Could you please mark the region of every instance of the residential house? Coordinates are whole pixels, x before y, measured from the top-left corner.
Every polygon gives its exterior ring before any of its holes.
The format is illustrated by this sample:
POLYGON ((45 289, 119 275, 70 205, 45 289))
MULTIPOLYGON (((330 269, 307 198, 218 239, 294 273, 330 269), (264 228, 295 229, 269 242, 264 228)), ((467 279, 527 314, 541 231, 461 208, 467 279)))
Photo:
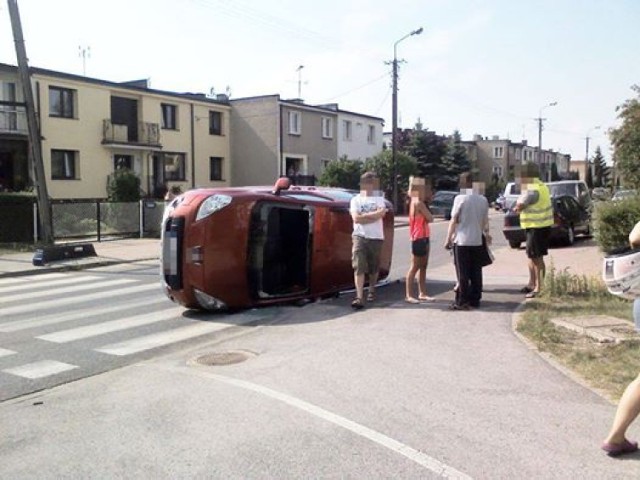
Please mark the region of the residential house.
MULTIPOLYGON (((149 88, 147 81, 118 83, 32 67, 32 82, 40 131, 43 160, 49 195, 53 198, 103 198, 107 196, 107 183, 110 175, 119 168, 129 168, 140 177, 142 194, 152 196, 173 185, 186 189, 198 186, 228 186, 231 178, 230 149, 230 106, 226 97, 213 99, 201 94, 167 92, 149 88)), ((11 176, 17 187, 29 169, 27 159, 28 144, 22 114, 19 110, 15 122, 11 116, 8 126, 16 129, 0 128, 1 176, 11 176)), ((19 102, 22 97, 16 66, 0 64, 3 97, 19 102)))
POLYGON ((381 118, 339 109, 338 104, 319 105, 320 107, 332 109, 337 112, 338 116, 337 120, 338 124, 337 153, 338 158, 345 157, 350 160, 356 160, 363 161, 371 158, 380 153, 383 149, 383 133, 384 119, 381 118))
MULTIPOLYGON (((519 168, 524 164, 531 162, 538 163, 538 152, 536 147, 530 147, 525 139, 520 142, 513 142, 508 139, 502 139, 498 136, 486 137, 475 135, 472 141, 465 142, 465 144, 474 144, 477 152, 476 168, 478 169, 478 180, 488 183, 495 177, 506 180, 514 178, 518 173, 519 168)), ((543 150, 541 158, 541 170, 543 175, 550 179, 551 165, 555 163, 560 177, 568 176, 570 156, 551 150, 543 150)))
POLYGON ((329 108, 308 105, 299 100, 282 100, 278 94, 232 99, 231 127, 234 134, 232 140, 232 153, 234 160, 234 171, 232 182, 235 186, 270 184, 279 176, 289 176, 297 180, 303 179, 307 183, 320 176, 324 168, 329 162, 338 158, 338 112, 329 108))
POLYGON ((297 183, 314 183, 329 162, 344 156, 352 160, 366 160, 381 152, 383 147, 382 118, 357 113, 339 109, 338 104, 310 105, 298 99, 286 100, 276 94, 232 99, 231 128, 233 132, 232 153, 234 160, 234 175, 231 183, 240 186, 272 183, 278 176, 290 176, 297 183))

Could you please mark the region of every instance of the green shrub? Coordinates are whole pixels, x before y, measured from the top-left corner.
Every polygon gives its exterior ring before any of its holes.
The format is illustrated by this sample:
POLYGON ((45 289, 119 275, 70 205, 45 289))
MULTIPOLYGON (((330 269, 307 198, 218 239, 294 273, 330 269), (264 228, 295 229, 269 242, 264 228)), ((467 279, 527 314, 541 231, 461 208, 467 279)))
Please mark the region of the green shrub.
POLYGON ((594 232, 596 241, 603 252, 610 253, 620 248, 628 246, 628 237, 635 224, 640 220, 640 197, 637 196, 614 202, 599 202, 596 206, 594 218, 594 232))
POLYGON ((138 201, 140 198, 140 178, 132 171, 125 168, 116 170, 109 178, 107 188, 109 200, 115 202, 127 202, 138 201))

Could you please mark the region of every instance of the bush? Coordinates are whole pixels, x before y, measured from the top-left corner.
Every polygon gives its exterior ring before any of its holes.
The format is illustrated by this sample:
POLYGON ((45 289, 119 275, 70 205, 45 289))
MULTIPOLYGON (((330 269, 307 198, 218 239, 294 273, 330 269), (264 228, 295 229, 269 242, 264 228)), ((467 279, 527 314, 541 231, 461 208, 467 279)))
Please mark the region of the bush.
POLYGON ((338 160, 330 161, 322 173, 319 180, 319 185, 330 187, 339 187, 354 190, 359 190, 360 177, 362 172, 362 165, 360 161, 354 160, 348 160, 345 156, 338 160))
POLYGON ((628 238, 629 234, 637 222, 640 221, 640 197, 637 196, 614 202, 600 202, 596 204, 594 222, 595 238, 601 250, 606 253, 610 253, 620 248, 628 246, 628 238))
POLYGON ((132 202, 140 200, 140 179, 134 172, 125 168, 116 170, 109 178, 107 188, 109 200, 115 202, 132 202))

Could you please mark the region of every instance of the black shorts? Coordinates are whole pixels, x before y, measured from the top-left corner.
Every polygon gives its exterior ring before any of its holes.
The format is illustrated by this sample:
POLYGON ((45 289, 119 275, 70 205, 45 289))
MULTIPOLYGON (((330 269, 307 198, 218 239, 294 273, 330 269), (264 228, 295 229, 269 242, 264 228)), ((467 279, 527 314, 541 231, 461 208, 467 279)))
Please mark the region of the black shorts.
POLYGON ((429 238, 421 238, 423 239, 418 239, 411 242, 411 251, 413 256, 420 257, 424 257, 429 255, 430 245, 429 238))
POLYGON ((526 253, 528 258, 539 258, 548 254, 549 239, 551 230, 551 227, 546 227, 542 228, 532 228, 526 229, 526 253))

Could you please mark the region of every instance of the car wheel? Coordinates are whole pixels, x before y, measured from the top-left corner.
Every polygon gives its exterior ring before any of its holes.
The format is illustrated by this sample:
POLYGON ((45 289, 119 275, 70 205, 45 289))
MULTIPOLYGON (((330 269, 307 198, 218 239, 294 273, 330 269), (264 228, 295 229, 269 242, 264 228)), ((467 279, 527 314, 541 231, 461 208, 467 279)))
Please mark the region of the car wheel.
POLYGON ((565 241, 568 246, 572 246, 575 242, 575 234, 574 229, 572 225, 570 225, 567 230, 566 238, 565 241))
POLYGON ((509 244, 511 248, 515 249, 519 249, 521 244, 521 242, 514 240, 509 240, 509 244))

